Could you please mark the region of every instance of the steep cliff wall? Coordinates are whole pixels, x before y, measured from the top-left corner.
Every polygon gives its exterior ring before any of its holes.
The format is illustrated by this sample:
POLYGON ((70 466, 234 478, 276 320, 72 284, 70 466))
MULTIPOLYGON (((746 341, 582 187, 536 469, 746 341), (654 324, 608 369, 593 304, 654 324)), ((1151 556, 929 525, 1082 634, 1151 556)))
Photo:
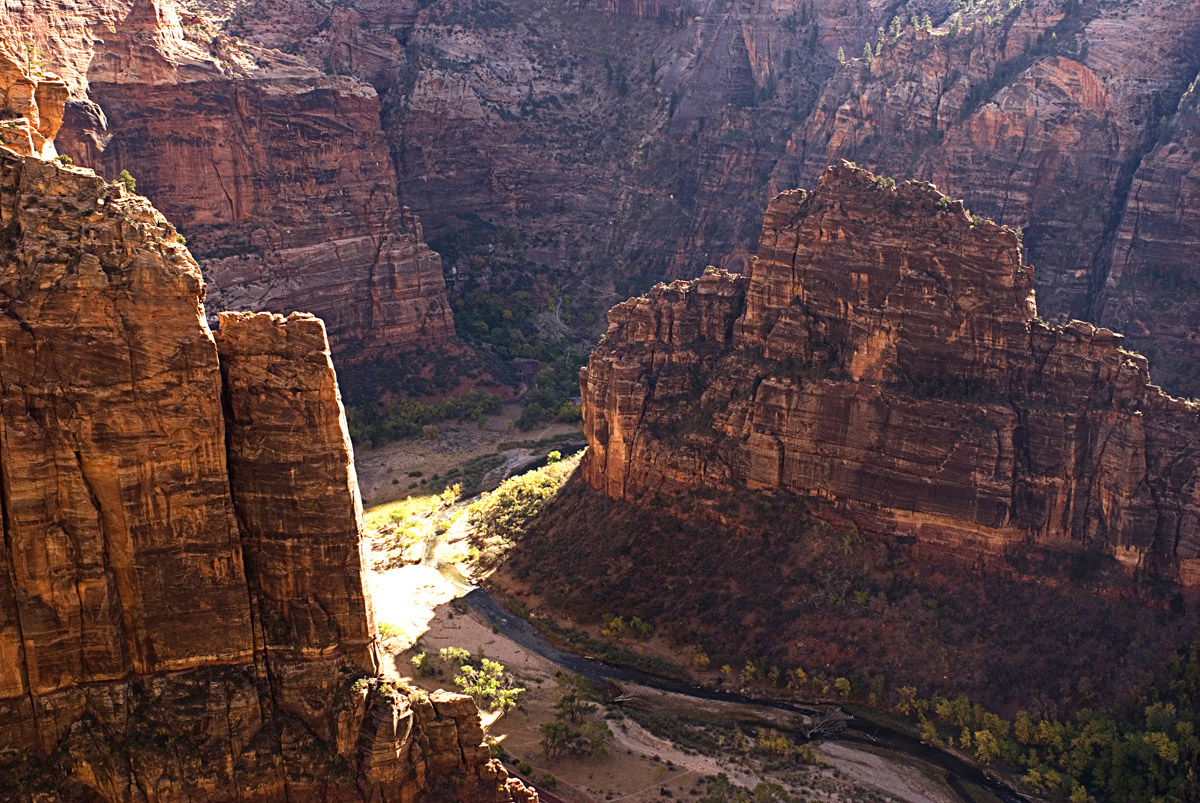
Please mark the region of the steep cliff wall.
POLYGON ((180 801, 185 800, 511 800, 502 769, 489 762, 473 703, 457 695, 411 698, 375 678, 375 636, 359 558, 361 519, 350 449, 323 326, 312 316, 227 315, 219 347, 205 322, 201 273, 167 221, 144 200, 85 171, 0 150, 0 497, 3 503, 0 592, 0 787, 22 800, 180 801))
MULTIPOLYGON (((97 6, 98 24, 85 46, 51 48, 41 59, 74 78, 74 93, 57 146, 77 162, 114 176, 126 168, 138 179, 138 191, 150 197, 186 234, 219 307, 313 312, 325 319, 335 350, 345 358, 447 343, 454 333, 438 256, 424 244, 420 224, 397 200, 395 174, 380 125, 380 103, 372 87, 350 78, 325 75, 296 57, 214 36, 206 20, 179 11, 170 0, 139 0, 126 6, 97 6)), ((75 13, 47 14, 47 21, 16 32, 12 47, 34 47, 39 40, 70 41, 75 13)))
MULTIPOLYGON (((1076 316, 1107 326, 1127 322, 1138 347, 1155 353, 1155 379, 1176 394, 1200 388, 1188 375, 1197 363, 1184 309, 1167 282, 1135 281, 1138 246, 1123 285, 1127 249, 1119 244, 1153 200, 1133 193, 1154 178, 1156 143, 1189 124, 1178 103, 1200 68, 1200 11, 1188 1, 1105 3, 1094 0, 981 1, 957 12, 948 2, 854 3, 815 1, 742 4, 707 0, 571 4, 554 7, 514 0, 388 5, 372 0, 338 3, 264 0, 243 5, 229 30, 369 79, 384 94, 385 126, 406 194, 434 233, 471 227, 475 215, 522 233, 524 251, 533 262, 590 266, 588 284, 609 273, 621 288, 658 278, 691 275, 699 264, 739 267, 756 245, 759 219, 771 190, 813 185, 828 164, 845 157, 886 173, 927 179, 1001 223, 1024 228, 1024 241, 1035 264, 1042 314, 1057 322, 1076 316)), ((1142 229, 1155 242, 1155 270, 1195 279, 1188 238, 1142 229)), ((1187 199, 1166 185, 1162 205, 1191 220, 1187 199)), ((472 269, 469 256, 455 259, 460 278, 472 269)))
MULTIPOLYGON (((521 232, 523 253, 535 264, 583 266, 592 285, 613 277, 622 284, 690 273, 692 265, 737 258, 753 248, 766 198, 767 180, 796 124, 817 97, 820 82, 832 72, 839 44, 855 50, 895 13, 941 12, 951 4, 939 0, 898 4, 797 0, 749 4, 707 0, 548 4, 526 0, 442 0, 431 2, 254 0, 239 7, 225 30, 247 40, 301 54, 312 63, 368 79, 383 96, 385 127, 406 199, 436 235, 479 227, 479 220, 521 232)), ((455 263, 461 278, 474 268, 469 254, 455 263)))
MULTIPOLYGON (((1191 2, 1135 2, 1119 4, 1032 0, 1005 6, 982 3, 927 32, 906 26, 898 37, 888 37, 870 64, 856 58, 836 70, 807 119, 793 132, 788 152, 772 176, 776 187, 811 186, 829 163, 844 157, 883 173, 919 177, 968 202, 973 210, 1025 231, 1024 243, 1038 268, 1038 292, 1042 313, 1054 321, 1077 317, 1100 323, 1133 323, 1133 306, 1173 302, 1171 289, 1119 284, 1128 259, 1132 223, 1151 201, 1143 189, 1140 201, 1132 192, 1162 175, 1157 158, 1164 132, 1189 128, 1186 114, 1172 126, 1183 94, 1200 69, 1200 9, 1191 2)), ((1156 379, 1175 392, 1191 392, 1196 386, 1181 383, 1181 372, 1195 362, 1194 344, 1182 349, 1188 326, 1170 314, 1150 328, 1138 345, 1160 343, 1165 359, 1155 361, 1156 379)), ((1174 241, 1167 218, 1162 232, 1144 229, 1144 236, 1156 241, 1154 260, 1159 269, 1195 276, 1187 239, 1174 241)), ((1166 186, 1164 204, 1182 200, 1166 186)), ((1180 207, 1180 218, 1195 218, 1180 207)))
POLYGON ((1029 543, 1107 553, 1130 565, 1149 567, 1194 586, 1200 580, 1200 445, 1195 439, 1200 406, 1168 397, 1150 383, 1146 359, 1121 348, 1121 335, 1082 322, 1050 328, 1035 316, 1032 270, 1023 264, 1016 233, 971 214, 926 184, 893 184, 846 165, 829 169, 811 196, 796 190, 772 201, 748 280, 720 272, 653 290, 649 298, 629 300, 611 310, 609 332, 582 375, 588 453, 583 467, 587 483, 613 497, 640 502, 681 489, 743 487, 784 490, 834 499, 868 530, 915 539, 917 553, 962 564, 1002 556, 1008 548, 1029 543))
POLYGON ((1200 398, 1200 360, 1196 359, 1200 340, 1196 324, 1200 317, 1200 194, 1200 106, 1195 81, 1179 110, 1136 172, 1116 235, 1111 266, 1101 297, 1100 321, 1125 331, 1133 347, 1150 357, 1155 380, 1177 393, 1200 398))

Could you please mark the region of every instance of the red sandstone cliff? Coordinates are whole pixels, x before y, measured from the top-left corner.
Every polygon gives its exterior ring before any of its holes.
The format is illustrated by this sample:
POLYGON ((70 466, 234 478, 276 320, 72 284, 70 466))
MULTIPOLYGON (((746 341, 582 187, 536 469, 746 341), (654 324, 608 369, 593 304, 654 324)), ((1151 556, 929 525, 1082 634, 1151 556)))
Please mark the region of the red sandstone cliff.
POLYGON ((829 169, 811 196, 799 190, 779 195, 768 209, 758 252, 746 279, 720 272, 654 289, 648 298, 629 300, 610 311, 610 329, 581 376, 589 445, 583 472, 588 483, 613 497, 642 502, 673 490, 741 486, 823 496, 835 500, 869 531, 912 536, 920 553, 967 564, 1024 543, 1101 550, 1129 565, 1146 565, 1193 586, 1200 582, 1200 446, 1194 441, 1200 407, 1166 396, 1150 382, 1146 359, 1121 348, 1122 336, 1079 321, 1052 328, 1036 317, 1032 270, 1023 264, 1016 233, 969 213, 928 185, 891 183, 846 165, 829 169))
POLYGON ((41 61, 63 73, 74 96, 58 139, 58 150, 112 178, 125 168, 138 179, 138 188, 178 224, 205 274, 218 307, 313 312, 324 319, 336 352, 347 358, 448 343, 455 335, 438 256, 425 245, 420 224, 397 200, 395 172, 380 125, 380 103, 373 88, 352 78, 325 75, 299 58, 214 35, 208 20, 179 11, 171 0, 94 3, 62 14, 38 0, 0 29, 11 49, 32 49, 41 61))
MULTIPOLYGON (((1143 245, 1132 240, 1147 241, 1159 269, 1195 279, 1190 242, 1170 215, 1146 215, 1135 237, 1133 223, 1153 200, 1146 185, 1163 178, 1164 132, 1189 129, 1189 117, 1179 100, 1200 69, 1200 9, 1192 2, 1064 3, 1057 0, 1032 0, 1003 9, 985 5, 954 16, 930 32, 906 27, 898 37, 889 37, 870 65, 857 58, 836 70, 808 118, 793 132, 788 152, 773 176, 776 187, 811 186, 829 163, 844 157, 883 173, 919 177, 966 201, 974 211, 1024 230, 1024 243, 1038 268, 1038 293, 1043 314, 1057 321, 1072 317, 1125 326, 1140 335, 1147 304, 1174 304, 1173 290, 1120 283, 1129 258, 1135 274, 1143 245)), ((1184 379, 1197 359, 1183 315, 1168 314, 1146 328, 1136 345, 1156 350, 1155 377, 1175 392, 1194 392, 1200 385, 1184 379)), ((1194 216, 1177 205, 1185 199, 1170 185, 1163 187, 1162 206, 1175 208, 1185 230, 1194 216)), ((846 55, 860 56, 861 46, 846 55)))
POLYGON ((350 448, 323 325, 312 316, 226 315, 218 343, 205 322, 201 273, 171 225, 144 200, 83 170, 0 149, 0 496, 3 502, 3 539, 0 543, 0 789, 15 800, 184 801, 525 800, 526 792, 489 759, 472 701, 459 695, 408 696, 376 678, 375 632, 360 562, 361 518, 350 448))

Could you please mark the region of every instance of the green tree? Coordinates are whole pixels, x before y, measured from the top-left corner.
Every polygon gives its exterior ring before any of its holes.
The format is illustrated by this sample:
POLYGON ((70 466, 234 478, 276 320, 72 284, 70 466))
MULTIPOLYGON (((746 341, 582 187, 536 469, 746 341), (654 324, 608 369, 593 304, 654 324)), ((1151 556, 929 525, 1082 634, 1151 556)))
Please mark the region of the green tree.
POLYGON ((503 665, 498 662, 485 658, 481 660, 479 669, 469 665, 463 665, 454 681, 465 693, 471 695, 482 708, 485 704, 491 710, 506 711, 516 705, 520 696, 527 690, 514 685, 510 676, 506 675, 503 665))
POLYGON ((862 58, 866 65, 870 66, 873 62, 874 58, 874 53, 869 42, 864 45, 862 58))
POLYGON ((1031 716, 1028 711, 1023 710, 1019 710, 1016 715, 1014 726, 1014 734, 1018 742, 1023 745, 1028 745, 1033 743, 1034 737, 1034 728, 1031 716))
POLYGON ((999 754, 999 742, 990 730, 981 730, 974 733, 975 752, 977 760, 986 765, 991 763, 999 754))
POLYGON ((560 720, 554 720, 543 724, 538 728, 542 735, 540 746, 544 755, 548 758, 554 758, 571 748, 580 735, 568 725, 560 720))
POLYGON ((579 737, 587 752, 592 756, 601 757, 607 755, 608 745, 612 740, 613 735, 608 725, 601 722, 587 722, 580 727, 579 737))
POLYGON ((586 715, 597 710, 595 705, 579 698, 577 692, 569 692, 561 695, 555 706, 556 715, 561 718, 577 724, 581 722, 586 715))
POLYGON ((837 54, 837 60, 839 65, 844 65, 847 61, 843 47, 839 47, 837 54))
POLYGON ((136 179, 131 175, 127 169, 122 169, 119 175, 116 183, 123 184, 130 193, 136 193, 136 179))

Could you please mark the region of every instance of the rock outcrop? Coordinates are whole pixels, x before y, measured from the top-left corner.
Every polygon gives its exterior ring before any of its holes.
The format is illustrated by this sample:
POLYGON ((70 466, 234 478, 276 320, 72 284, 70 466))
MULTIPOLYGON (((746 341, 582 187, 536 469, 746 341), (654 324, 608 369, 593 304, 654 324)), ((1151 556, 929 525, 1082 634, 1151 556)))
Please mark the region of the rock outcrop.
POLYGON ((35 77, 10 53, 0 48, 0 144, 22 155, 36 155, 46 158, 56 156, 53 141, 62 123, 67 94, 66 83, 54 75, 39 74, 35 77))
POLYGON ((692 282, 656 287, 648 297, 627 301, 611 310, 609 332, 581 375, 588 442, 583 474, 589 484, 615 498, 644 502, 685 490, 745 487, 827 497, 845 508, 864 530, 913 540, 918 554, 961 564, 998 562, 1008 549, 1030 545, 1101 552, 1191 586, 1200 582, 1200 405, 1169 397, 1151 384, 1146 359, 1122 348, 1122 335, 1080 321, 1049 327, 1036 316, 1032 270, 1023 263, 1017 233, 971 214, 928 184, 891 182, 844 163, 828 170, 811 196, 797 190, 776 196, 768 209, 758 252, 746 278, 713 271, 692 282))
POLYGON ((0 491, 3 502, 3 540, 0 546, 0 788, 17 801, 354 800, 510 800, 523 794, 487 756, 474 704, 459 695, 409 696, 377 678, 376 638, 360 565, 361 516, 349 443, 323 326, 313 316, 226 315, 218 344, 206 324, 202 274, 172 227, 147 201, 86 171, 0 150, 0 491))
MULTIPOLYGON (((1102 3, 1031 0, 999 9, 986 4, 954 15, 930 31, 905 26, 898 36, 888 36, 871 62, 856 58, 839 67, 806 120, 793 132, 788 152, 773 174, 775 187, 812 186, 828 164, 845 157, 878 172, 926 179, 998 222, 1024 229, 1024 242, 1038 270, 1038 302, 1047 319, 1083 318, 1099 324, 1120 324, 1139 334, 1147 303, 1171 304, 1174 291, 1162 283, 1157 289, 1119 283, 1129 260, 1132 274, 1138 274, 1134 222, 1152 201, 1143 188, 1166 175, 1156 166, 1169 148, 1166 133, 1189 128, 1183 95, 1200 70, 1200 10, 1193 2, 1131 2, 1117 7, 1102 3)), ((1181 351, 1190 327, 1170 312, 1136 344, 1158 349, 1154 377, 1175 393, 1192 392, 1199 386, 1178 381, 1197 360, 1194 344, 1181 351)), ((1157 269, 1196 278, 1187 237, 1177 243, 1170 232, 1146 230, 1147 237, 1164 238, 1151 247, 1157 269)), ((1163 205, 1184 200, 1166 186, 1163 205)), ((1195 218, 1179 207, 1180 219, 1195 218)))
POLYGON ((79 83, 58 140, 58 150, 112 178, 128 169, 143 192, 180 227, 206 276, 215 305, 225 308, 311 312, 324 319, 336 354, 346 359, 445 344, 455 335, 438 256, 424 242, 420 223, 397 199, 396 176, 380 125, 380 103, 373 87, 352 78, 325 74, 299 58, 213 34, 206 20, 179 11, 170 0, 137 0, 122 11, 110 10, 87 49, 63 53, 79 83))

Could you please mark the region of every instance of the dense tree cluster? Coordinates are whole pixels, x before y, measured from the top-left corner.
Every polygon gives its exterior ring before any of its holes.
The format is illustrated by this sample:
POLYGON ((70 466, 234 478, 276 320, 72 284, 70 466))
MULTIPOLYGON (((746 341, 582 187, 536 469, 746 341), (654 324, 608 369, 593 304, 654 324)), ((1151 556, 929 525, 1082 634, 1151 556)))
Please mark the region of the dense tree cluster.
POLYGON ((348 426, 355 442, 373 447, 397 439, 421 434, 425 427, 445 420, 466 421, 481 421, 485 416, 499 412, 502 398, 497 394, 478 390, 470 390, 461 394, 448 397, 440 401, 428 402, 403 397, 387 403, 347 409, 348 426))

